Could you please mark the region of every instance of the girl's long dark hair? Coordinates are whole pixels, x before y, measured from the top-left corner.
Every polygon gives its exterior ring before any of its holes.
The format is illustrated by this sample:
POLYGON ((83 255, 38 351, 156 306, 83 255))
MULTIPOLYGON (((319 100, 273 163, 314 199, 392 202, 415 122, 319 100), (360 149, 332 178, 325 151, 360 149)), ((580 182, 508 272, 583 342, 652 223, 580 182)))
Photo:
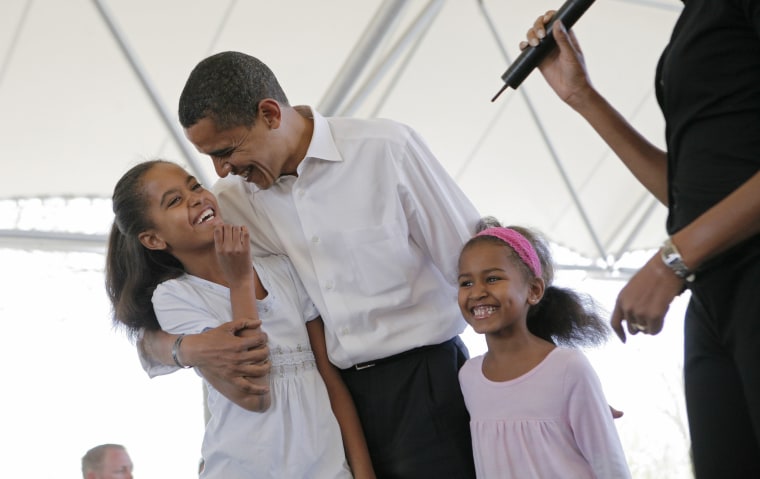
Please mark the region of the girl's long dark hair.
MULTIPOLYGON (((549 246, 541 235, 527 228, 516 226, 507 226, 523 235, 532 244, 540 260, 545 288, 543 297, 537 304, 530 307, 527 318, 527 327, 532 334, 555 344, 573 347, 580 347, 600 345, 608 338, 610 328, 602 317, 602 310, 591 296, 579 293, 571 289, 554 286, 554 266, 549 246)), ((496 237, 485 235, 471 238, 463 248, 466 249, 477 243, 490 242, 500 244, 509 250, 512 257, 528 279, 535 276, 528 266, 524 263, 508 244, 496 237)), ((486 217, 479 222, 477 233, 488 228, 501 226, 497 220, 491 217, 486 217)))
POLYGON ((170 163, 163 160, 152 160, 138 164, 125 173, 115 186, 112 201, 115 218, 109 236, 105 272, 105 285, 112 307, 112 319, 115 325, 126 328, 130 336, 134 337, 141 328, 152 330, 160 329, 151 301, 153 292, 159 283, 182 274, 184 270, 180 262, 166 252, 146 249, 139 241, 138 235, 153 226, 148 217, 148 200, 143 189, 143 176, 155 165, 161 163, 170 163))

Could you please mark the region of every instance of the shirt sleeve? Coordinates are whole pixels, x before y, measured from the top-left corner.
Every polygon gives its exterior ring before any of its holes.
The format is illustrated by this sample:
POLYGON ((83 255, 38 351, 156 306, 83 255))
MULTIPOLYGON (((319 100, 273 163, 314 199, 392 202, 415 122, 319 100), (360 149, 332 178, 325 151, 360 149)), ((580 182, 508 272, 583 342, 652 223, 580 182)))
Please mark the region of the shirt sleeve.
POLYGON ((408 126, 409 136, 406 148, 406 158, 399 162, 401 189, 401 194, 409 221, 410 233, 415 242, 427 252, 449 282, 455 283, 457 275, 457 260, 463 246, 474 234, 480 215, 475 207, 433 154, 422 137, 408 126))
POLYGON ((151 378, 172 373, 180 368, 176 366, 171 366, 160 363, 145 355, 142 346, 142 342, 145 331, 146 330, 142 329, 138 332, 138 337, 136 343, 136 347, 138 358, 143 369, 148 375, 151 378))
POLYGON ((292 263, 287 256, 280 256, 278 257, 282 262, 283 269, 287 271, 287 275, 292 283, 283 286, 291 289, 293 297, 305 323, 315 319, 320 316, 319 312, 311 299, 307 293, 292 263))
MULTIPOLYGON (((206 329, 216 327, 221 323, 207 310, 207 306, 191 291, 187 291, 175 281, 168 281, 157 286, 152 298, 153 306, 159 323, 164 331, 173 334, 196 334, 202 332, 206 329)), ((174 365, 166 365, 144 355, 142 349, 139 345, 142 338, 142 330, 138 339, 138 357, 143 368, 151 378, 172 373, 180 369, 174 365)))
POLYGON ((616 430, 608 403, 604 395, 600 381, 588 360, 581 352, 577 351, 567 362, 566 388, 568 398, 568 417, 576 444, 598 478, 631 478, 630 473, 621 443, 616 430))

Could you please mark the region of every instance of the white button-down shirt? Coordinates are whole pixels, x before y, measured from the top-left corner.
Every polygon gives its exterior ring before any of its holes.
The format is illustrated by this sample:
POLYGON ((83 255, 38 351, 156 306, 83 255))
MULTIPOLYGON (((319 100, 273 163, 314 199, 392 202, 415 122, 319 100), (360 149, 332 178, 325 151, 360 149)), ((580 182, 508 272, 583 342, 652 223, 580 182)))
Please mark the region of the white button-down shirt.
POLYGON ((214 187, 226 221, 249 226, 254 255, 287 254, 325 322, 327 348, 331 361, 340 368, 393 355, 420 346, 443 342, 462 332, 465 325, 456 301, 457 258, 463 245, 472 235, 480 215, 429 150, 422 138, 409 127, 389 120, 345 118, 325 118, 315 112, 313 136, 306 155, 297 170, 298 176, 283 176, 269 189, 263 190, 237 176, 221 179, 214 187))

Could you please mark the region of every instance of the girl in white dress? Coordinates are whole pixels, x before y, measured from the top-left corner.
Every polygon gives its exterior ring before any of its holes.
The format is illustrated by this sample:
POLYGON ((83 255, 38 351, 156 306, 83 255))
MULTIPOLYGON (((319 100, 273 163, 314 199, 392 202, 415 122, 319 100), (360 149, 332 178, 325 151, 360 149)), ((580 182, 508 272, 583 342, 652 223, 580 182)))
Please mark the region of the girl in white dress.
POLYGON ((599 380, 587 359, 579 350, 555 345, 573 346, 597 344, 607 336, 608 329, 593 307, 593 301, 583 298, 573 291, 552 286, 553 268, 548 247, 526 228, 489 226, 490 218, 480 226, 481 231, 464 246, 459 259, 459 306, 466 320, 477 333, 485 334, 488 350, 485 354, 468 360, 459 371, 460 382, 469 414, 477 477, 481 479, 567 478, 582 479, 589 478, 610 479, 630 477, 625 457, 599 380))
MULTIPOLYGON (((143 329, 162 329, 177 334, 194 334, 238 318, 259 318, 269 341, 271 374, 262 378, 265 394, 244 395, 237 390, 220 392, 207 380, 210 417, 201 447, 204 466, 201 478, 235 479, 268 478, 352 478, 375 478, 354 405, 336 369, 328 362, 321 320, 286 256, 257 257, 252 268, 247 228, 224 224, 215 196, 201 186, 195 178, 176 164, 158 160, 139 164, 126 173, 116 185, 113 197, 114 220, 107 257, 107 287, 114 309, 114 319, 133 333, 143 329)), ((181 367, 180 337, 173 352, 175 362, 181 367)))

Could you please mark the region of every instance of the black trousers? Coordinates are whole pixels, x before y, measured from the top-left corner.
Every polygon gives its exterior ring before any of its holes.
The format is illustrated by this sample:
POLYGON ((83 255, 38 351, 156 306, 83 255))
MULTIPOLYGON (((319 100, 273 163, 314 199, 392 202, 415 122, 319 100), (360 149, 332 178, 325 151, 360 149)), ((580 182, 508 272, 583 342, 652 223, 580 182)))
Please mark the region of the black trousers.
POLYGON ((422 348, 377 362, 372 366, 358 370, 354 368, 342 370, 342 376, 353 397, 363 426, 374 468, 379 479, 420 479, 433 478, 466 479, 475 477, 468 416, 458 382, 458 371, 468 356, 467 349, 458 337, 439 345, 422 348))
POLYGON ((723 266, 706 272, 694 287, 685 320, 685 351, 684 374, 694 470, 697 479, 760 478, 760 248, 743 248, 722 260, 723 266))

